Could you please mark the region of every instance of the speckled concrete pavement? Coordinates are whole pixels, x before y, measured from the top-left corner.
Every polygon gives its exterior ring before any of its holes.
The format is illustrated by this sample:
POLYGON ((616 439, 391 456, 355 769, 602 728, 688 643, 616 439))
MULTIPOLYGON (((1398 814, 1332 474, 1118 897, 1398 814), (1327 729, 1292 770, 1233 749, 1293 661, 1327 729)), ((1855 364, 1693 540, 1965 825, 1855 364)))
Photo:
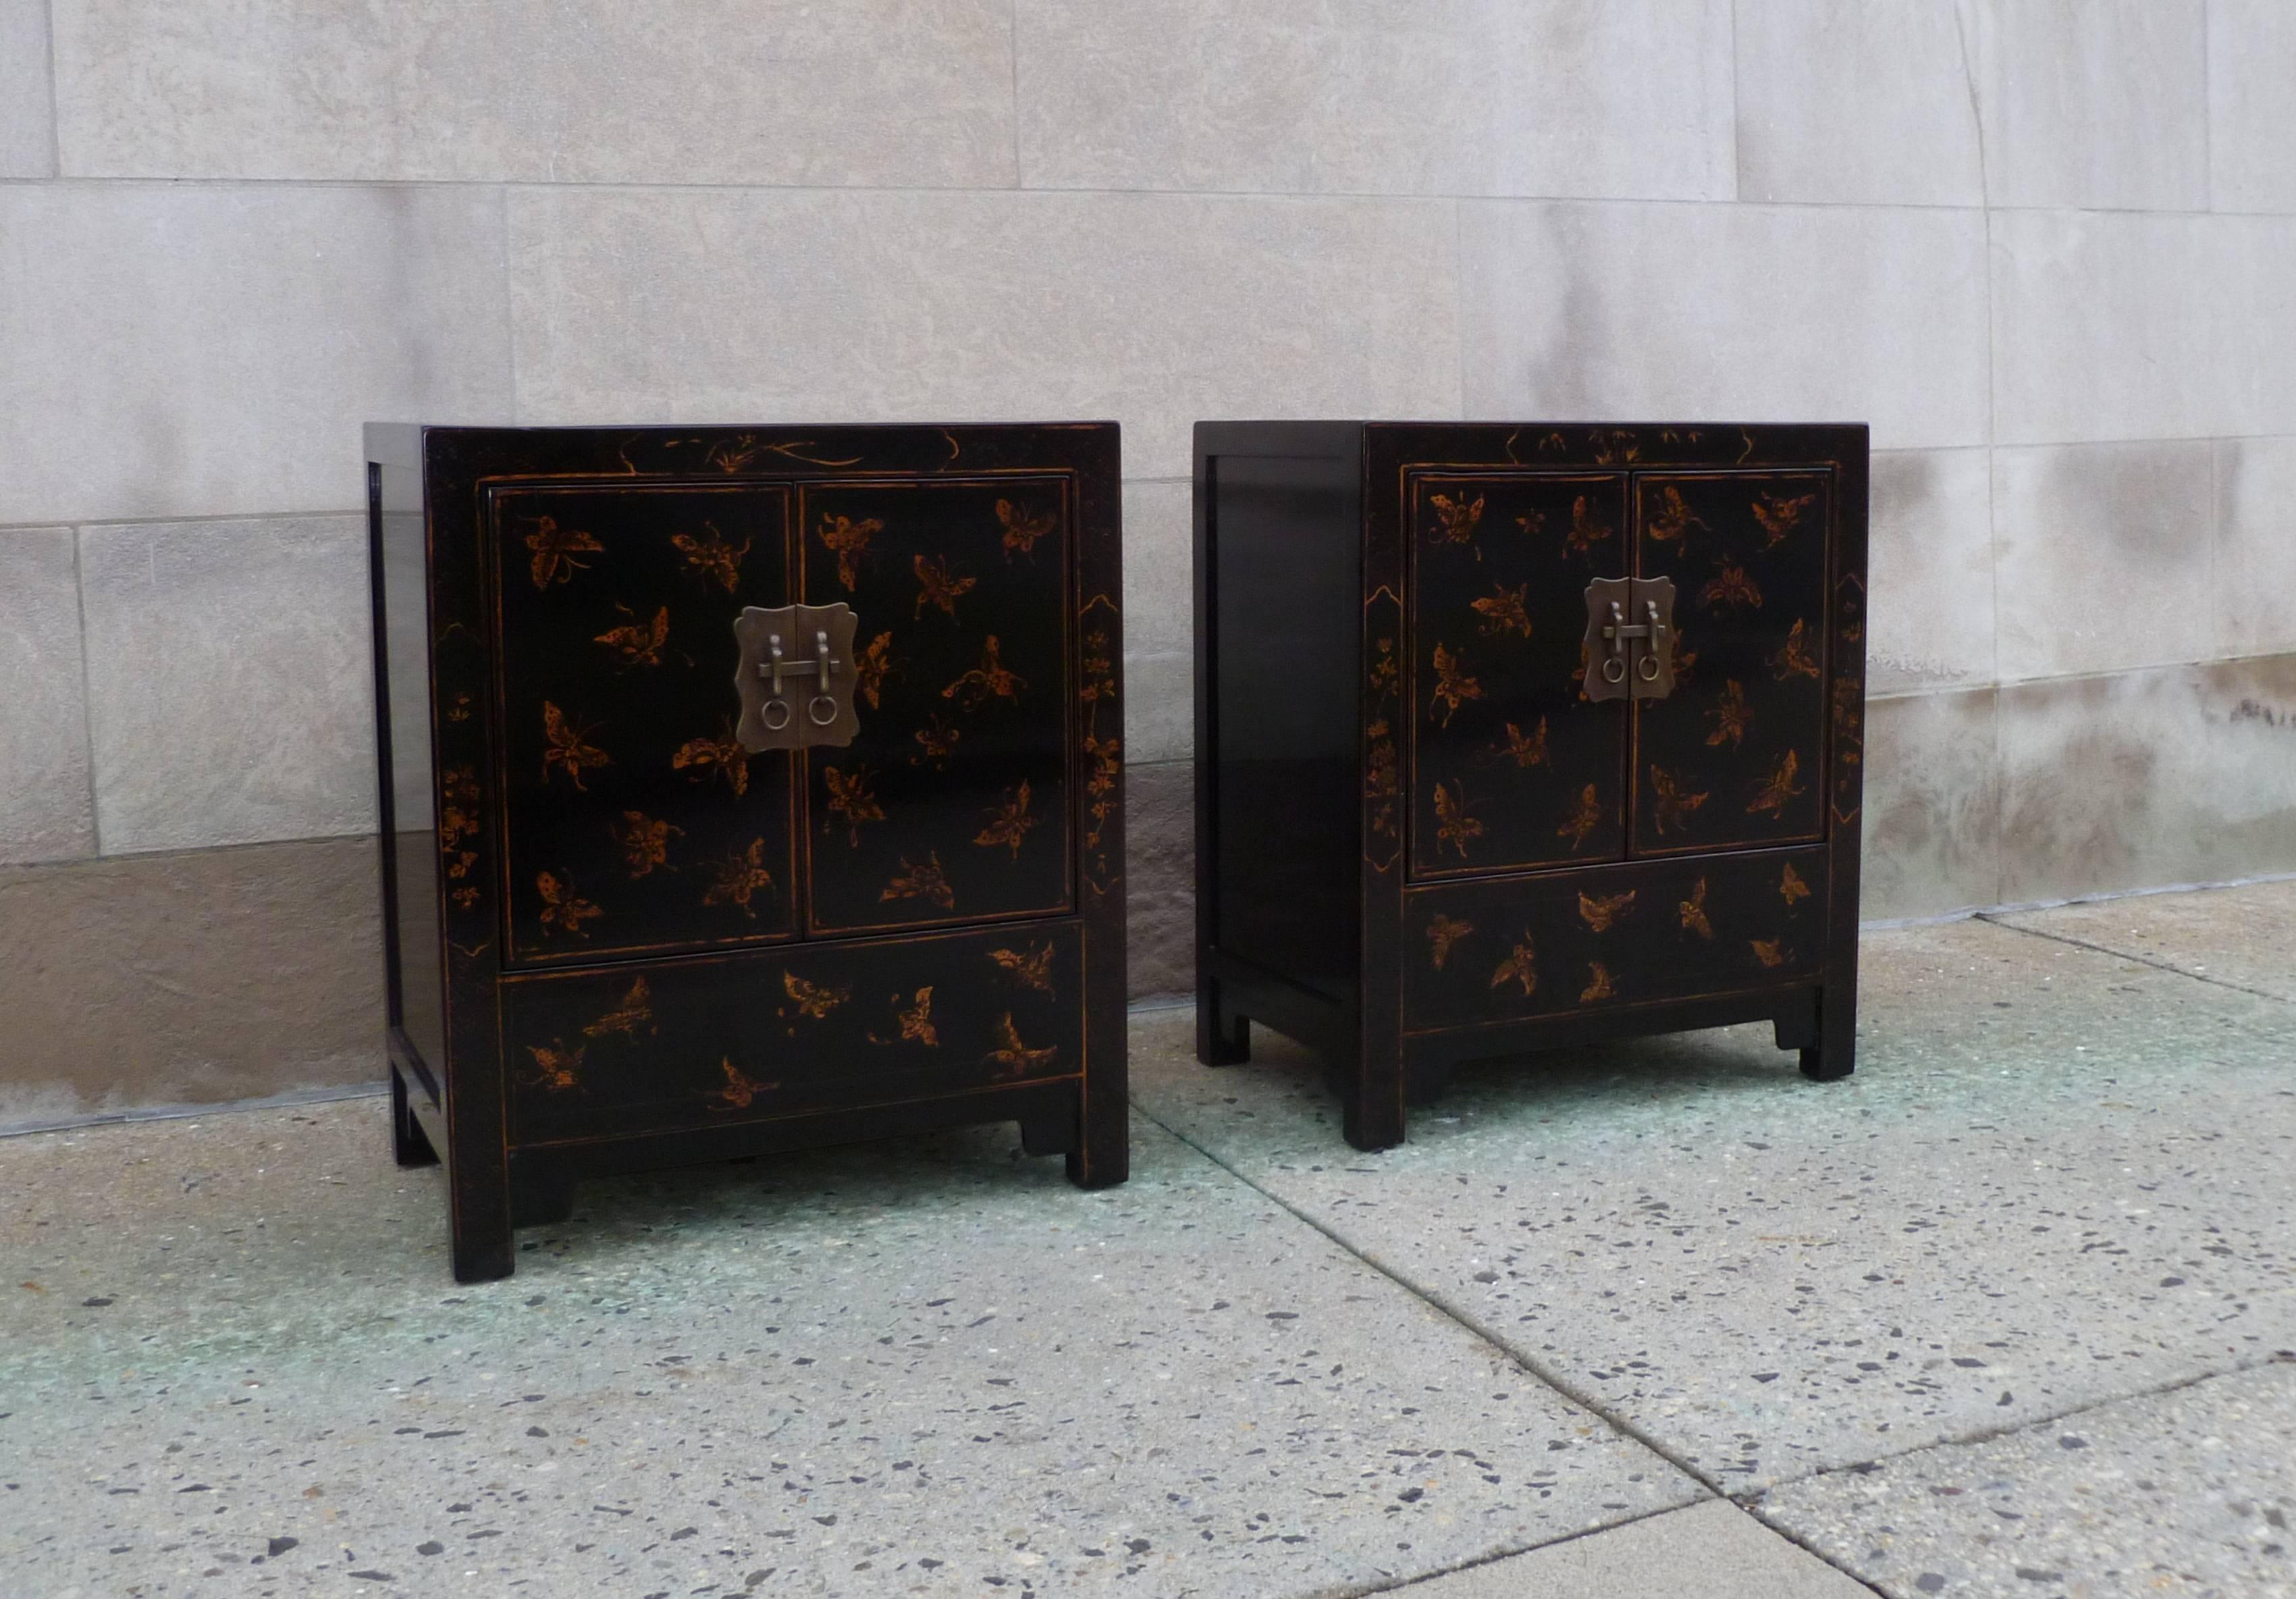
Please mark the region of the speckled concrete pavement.
MULTIPOLYGON (((1334 1595, 1406 1587, 1435 1599, 1620 1592, 1644 1599, 1948 1595, 2288 1594, 2296 1501, 2296 1004, 2180 971, 2153 946, 2050 937, 2046 912, 2027 931, 1979 922, 1869 937, 1859 1076, 1810 1086, 1756 1029, 1655 1040, 1466 1072, 1398 1152, 1357 1154, 1304 1056, 1262 1033, 1252 1066, 1212 1073, 1192 1062, 1185 1012, 1135 1021, 1136 1178, 1083 1195, 997 1130, 585 1187, 573 1222, 526 1234, 514 1280, 459 1289, 447 1276, 438 1174, 391 1167, 377 1101, 0 1139, 0 1595, 594 1593, 1334 1595)), ((2272 955, 2197 897, 2119 902, 2120 917, 2173 916, 2180 952, 2234 950, 2268 977, 2272 955)))
MULTIPOLYGON (((2046 912, 2021 930, 1980 921, 1867 937, 1858 1076, 1839 1085, 1808 1085, 1755 1027, 1472 1068, 1398 1151, 1364 1157, 1338 1142, 1338 1111, 1303 1052, 1260 1032, 1252 1065, 1210 1073, 1185 1058, 1185 1014, 1154 1019, 1135 1096, 1149 1114, 1707 1481, 1761 1512, 1784 1484, 1871 1477, 1871 1465, 1942 1444, 2042 1428, 2087 1408, 2296 1357, 2296 1004, 2056 937, 2046 912)), ((2068 909, 2136 926, 2174 919, 2181 949, 2234 952, 2262 973, 2275 952, 2249 933, 2255 906, 2232 895, 2163 897, 2068 909)), ((1984 1559, 1914 1569, 1771 1518, 1887 1594, 1987 1593, 1984 1559)), ((2282 1461, 2296 1456, 2296 1426, 2265 1406, 2238 1446, 2282 1461)), ((2055 1588, 2008 1565, 2003 1592, 2109 1594, 2113 1582, 2055 1588)), ((2251 1499, 2296 1516, 2284 1472, 2264 1475, 2251 1499)), ((2263 1593, 2263 1567, 2241 1582, 2179 1584, 2178 1594, 2263 1593)))
POLYGON ((1281 1595, 1357 1592, 1693 1502, 1701 1486, 1526 1374, 1508 1358, 1149 1124, 1136 1125, 1132 1182, 1091 1195, 1069 1187, 1057 1161, 1019 1159, 1008 1129, 584 1188, 573 1222, 529 1234, 512 1280, 458 1289, 447 1276, 438 1173, 392 1168, 381 1101, 0 1140, 9 1221, 0 1234, 0 1596, 533 1593, 592 1595, 986 1594, 1281 1595))

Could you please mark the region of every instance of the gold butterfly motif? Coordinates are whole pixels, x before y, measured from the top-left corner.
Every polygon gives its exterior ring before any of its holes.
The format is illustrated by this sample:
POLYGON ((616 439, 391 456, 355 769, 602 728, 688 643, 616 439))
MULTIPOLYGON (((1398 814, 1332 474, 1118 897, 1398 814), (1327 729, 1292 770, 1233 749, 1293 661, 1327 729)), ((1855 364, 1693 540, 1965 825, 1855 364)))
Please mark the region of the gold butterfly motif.
POLYGON ((995 504, 995 512, 1003 529, 1002 544, 1008 563, 1015 551, 1032 561, 1034 543, 1053 531, 1057 521, 1057 511, 1048 511, 1040 516, 1031 516, 1008 500, 999 499, 995 504))
POLYGON ((1398 758, 1390 724, 1384 718, 1374 720, 1365 730, 1368 746, 1365 781, 1365 799, 1376 803, 1371 825, 1374 832, 1390 839, 1394 829, 1394 802, 1398 791, 1398 758))
POLYGON ((997 1047, 988 1053, 984 1059, 1004 1067, 1000 1076, 1022 1077, 1051 1063, 1058 1053, 1057 1046, 1037 1049, 1027 1046, 1020 1038, 1010 1011, 1001 1015, 994 1031, 997 1047))
POLYGON ((1685 647, 1688 635, 1677 626, 1674 633, 1675 651, 1672 662, 1676 686, 1685 686, 1691 681, 1691 673, 1698 660, 1698 653, 1685 647))
MULTIPOLYGON (((1479 496, 1471 503, 1439 493, 1431 493, 1428 500, 1436 515, 1435 535, 1439 541, 1453 545, 1470 545, 1484 512, 1485 496, 1479 496)), ((1480 560, 1480 551, 1476 550, 1476 559, 1480 560)))
POLYGON ((464 840, 474 838, 480 830, 476 809, 480 796, 473 768, 468 767, 447 769, 441 779, 444 798, 438 825, 438 836, 447 878, 464 879, 479 858, 477 851, 460 849, 464 840))
POLYGON ((1615 991, 1612 975, 1603 962, 1589 963, 1591 980, 1579 996, 1579 1003, 1583 1004, 1614 997, 1615 991))
POLYGON ((1463 661, 1439 642, 1433 647, 1433 667, 1437 678, 1430 707, 1431 718, 1436 716, 1436 705, 1443 706, 1439 726, 1447 727, 1457 709, 1465 701, 1481 698, 1481 689, 1477 679, 1465 674, 1463 661))
POLYGON ((1482 822, 1465 814, 1464 785, 1460 785, 1456 798, 1448 786, 1439 783, 1434 788, 1433 801, 1439 822, 1437 832, 1437 854, 1447 842, 1458 850, 1464 862, 1467 857, 1466 844, 1469 840, 1483 835, 1485 829, 1482 822))
POLYGON ((545 515, 537 518, 537 529, 523 540, 532 554, 530 575, 537 589, 546 589, 551 583, 569 584, 575 570, 588 570, 588 564, 573 560, 575 554, 603 553, 604 547, 591 533, 560 528, 553 517, 545 515))
POLYGON ((1785 963, 1791 956, 1782 947, 1782 939, 1753 939, 1749 941, 1760 964, 1767 968, 1775 968, 1785 963))
POLYGON ((1653 765, 1651 768, 1651 782, 1655 799, 1653 815, 1655 832, 1662 838, 1670 829, 1677 832, 1687 832, 1687 816, 1701 808, 1710 796, 1705 791, 1693 793, 1683 790, 1673 775, 1653 765))
POLYGON ((931 718, 929 726, 916 730, 912 737, 921 747, 921 753, 908 758, 911 765, 930 761, 937 770, 945 770, 961 735, 961 727, 945 725, 937 713, 931 718))
POLYGON ((1624 893, 1595 898, 1583 892, 1578 896, 1580 918, 1596 933, 1609 931, 1620 918, 1631 913, 1638 890, 1628 890, 1624 893))
POLYGON ((752 898, 758 891, 773 888, 774 878, 764 864, 764 840, 756 838, 746 850, 731 854, 720 864, 716 882, 704 893, 702 902, 705 907, 733 904, 749 919, 756 919, 757 913, 751 906, 752 898))
POLYGON ((624 810, 621 822, 609 826, 610 837, 624 850, 629 877, 634 880, 649 874, 657 866, 667 868, 668 838, 674 833, 683 837, 685 830, 663 820, 652 819, 637 810, 624 810))
POLYGON ((1008 791, 1003 806, 991 813, 993 820, 972 840, 976 845, 983 848, 1008 847, 1014 863, 1025 835, 1037 825, 1037 820, 1028 814, 1030 799, 1030 784, 1024 779, 1013 790, 1008 791))
POLYGON ((1751 709, 1737 680, 1726 680, 1725 689, 1717 705, 1706 714, 1717 723, 1704 742, 1708 746, 1717 746, 1726 742, 1734 748, 1740 746, 1751 720, 1751 709))
POLYGON ((850 997, 850 988, 837 988, 816 984, 785 971, 783 979, 783 992, 794 1003, 801 1015, 813 1020, 825 1019, 830 1013, 850 997))
POLYGON ((710 521, 703 521, 708 536, 700 539, 685 534, 673 535, 670 543, 684 554, 689 566, 708 579, 718 581, 730 595, 739 586, 741 563, 755 541, 747 539, 738 550, 733 548, 710 521))
POLYGON ((1054 954, 1054 946, 1048 941, 1024 953, 1006 948, 991 949, 989 957, 1022 986, 1046 993, 1054 992, 1049 972, 1054 954))
POLYGON ((715 1096, 719 1103, 711 1105, 712 1110, 744 1110, 750 1108, 758 1096, 777 1090, 781 1085, 776 1081, 766 1082, 750 1078, 733 1065, 729 1057, 721 1057, 721 1069, 726 1086, 715 1096))
POLYGON ((1512 759, 1520 769, 1547 763, 1548 757, 1546 718, 1542 717, 1534 733, 1526 738, 1515 723, 1505 723, 1504 742, 1497 747, 1497 752, 1512 759))
POLYGON ((1667 486, 1660 490, 1661 511, 1646 521, 1645 529, 1651 537, 1659 541, 1681 544, 1692 527, 1711 528, 1693 512, 1676 487, 1667 486))
POLYGON ((1574 499, 1571 527, 1564 540, 1566 553, 1590 554, 1594 545, 1605 541, 1612 537, 1614 529, 1594 512, 1588 496, 1581 496, 1574 499))
POLYGON ((881 708, 881 689, 883 679, 892 669, 890 650, 892 636, 889 630, 874 636, 865 649, 856 656, 853 664, 857 692, 873 709, 881 708))
POLYGON ((1527 930, 1512 947, 1509 955, 1494 971, 1489 985, 1493 988, 1501 988, 1512 981, 1519 985, 1522 996, 1527 997, 1535 995, 1538 980, 1535 966, 1536 953, 1533 937, 1527 930))
MULTIPOLYGON (((860 829, 864 823, 884 820, 886 816, 870 789, 870 776, 866 765, 857 765, 849 775, 835 766, 824 766, 823 775, 829 795, 828 811, 842 818, 849 832, 849 846, 857 849, 860 841, 860 829)), ((832 824, 824 818, 824 834, 832 830, 832 824)))
POLYGON ((1474 931, 1473 924, 1464 920, 1456 920, 1444 914, 1437 914, 1427 928, 1432 968, 1438 971, 1442 970, 1454 946, 1474 931))
POLYGON ((586 1047, 578 1046, 568 1050, 562 1039, 554 1038, 550 1046, 529 1045, 525 1046, 534 1061, 536 1072, 526 1079, 531 1085, 554 1093, 577 1088, 586 1047))
POLYGON ((961 694, 963 709, 973 710, 990 697, 1014 700, 1028 686, 1025 679, 1002 665, 998 637, 994 635, 987 636, 980 666, 966 672, 942 691, 944 699, 957 699, 961 694))
POLYGON ((1791 498, 1765 490, 1751 506, 1753 514, 1768 537, 1764 549, 1774 547, 1791 535, 1798 524, 1803 512, 1816 498, 1815 492, 1791 498))
POLYGON ((1374 701, 1381 700, 1395 690, 1399 681, 1399 664, 1395 655, 1392 638, 1381 638, 1375 642, 1374 656, 1367 673, 1367 681, 1374 701))
POLYGON ((865 557, 871 539, 884 528, 882 519, 867 518, 857 521, 843 514, 825 513, 816 534, 824 546, 836 557, 838 578, 849 593, 857 589, 860 562, 865 557))
POLYGON ((1527 537, 1535 537, 1542 531, 1546 519, 1545 512, 1534 511, 1515 518, 1518 526, 1527 537))
MULTIPOLYGON (((915 989, 911 1008, 895 1013, 899 1029, 898 1040, 880 1038, 873 1032, 868 1035, 872 1043, 915 1042, 929 1047, 938 1047, 939 1042, 937 1029, 931 1019, 933 986, 927 986, 915 989)), ((892 996, 893 1004, 898 1004, 900 996, 897 994, 892 996)))
POLYGON ((930 559, 922 553, 913 557, 913 570, 921 587, 913 616, 920 619, 924 608, 929 604, 938 607, 953 619, 956 616, 956 600, 977 585, 978 579, 973 578, 955 578, 951 575, 946 556, 930 559))
POLYGON ((1817 660, 1808 652, 1804 619, 1797 619, 1792 627, 1783 647, 1770 660, 1775 678, 1782 681, 1797 675, 1816 679, 1821 677, 1821 669, 1817 660))
POLYGON ((1805 792, 1807 789, 1794 786, 1799 767, 1798 753, 1789 749, 1773 776, 1759 788, 1756 797, 1746 808, 1748 814, 1767 812, 1783 821, 1784 809, 1789 800, 1805 792))
POLYGON ((1701 602, 1710 609, 1718 605, 1734 609, 1742 603, 1758 609, 1762 606, 1763 599, 1757 585, 1750 578, 1742 566, 1726 562, 1718 575, 1701 590, 1701 602))
POLYGON ((543 928, 554 928, 581 939, 588 937, 580 925, 583 922, 603 917, 603 909, 576 894, 570 880, 564 882, 546 870, 537 874, 537 889, 544 906, 539 920, 543 928))
POLYGON ((955 897, 936 852, 930 852, 927 862, 914 866, 905 856, 899 858, 900 871, 881 894, 881 903, 908 898, 922 898, 947 909, 953 908, 955 897))
MULTIPOLYGON (((594 642, 607 645, 619 652, 626 666, 659 666, 669 628, 667 606, 660 608, 650 627, 634 622, 619 626, 594 637, 594 642)), ((627 607, 618 604, 615 608, 626 615, 632 615, 627 607)))
POLYGON ((586 742, 596 725, 578 730, 571 727, 556 704, 545 701, 543 707, 545 736, 548 745, 544 753, 542 767, 544 783, 547 783, 554 767, 562 768, 578 791, 587 791, 580 775, 584 768, 612 764, 610 755, 586 742))
POLYGON ((1780 886, 1782 898, 1788 906, 1810 895, 1811 890, 1791 865, 1784 865, 1784 873, 1780 886))
POLYGON ((1678 907, 1681 928, 1710 940, 1715 936, 1704 907, 1708 889, 1708 880, 1702 876, 1697 880, 1692 897, 1680 902, 1678 907))
POLYGON ((1493 594, 1472 601, 1471 608, 1488 619, 1481 628, 1486 635, 1501 635, 1518 631, 1522 638, 1529 639, 1533 636, 1533 627, 1526 611, 1527 582, 1511 590, 1495 583, 1493 594))
POLYGON ((1590 783, 1585 787, 1574 811, 1557 831, 1557 836, 1570 839, 1573 853, 1584 845, 1587 840, 1605 820, 1603 809, 1599 800, 1595 785, 1590 783))
POLYGON ((652 1021, 650 986, 646 979, 642 977, 636 980, 617 1007, 585 1027, 585 1035, 594 1038, 611 1032, 635 1038, 639 1025, 652 1021))
POLYGON ((691 770, 691 781, 702 781, 713 767, 726 778, 736 797, 746 794, 749 753, 734 735, 731 719, 725 719, 723 735, 717 740, 700 737, 687 741, 672 756, 673 769, 691 770))

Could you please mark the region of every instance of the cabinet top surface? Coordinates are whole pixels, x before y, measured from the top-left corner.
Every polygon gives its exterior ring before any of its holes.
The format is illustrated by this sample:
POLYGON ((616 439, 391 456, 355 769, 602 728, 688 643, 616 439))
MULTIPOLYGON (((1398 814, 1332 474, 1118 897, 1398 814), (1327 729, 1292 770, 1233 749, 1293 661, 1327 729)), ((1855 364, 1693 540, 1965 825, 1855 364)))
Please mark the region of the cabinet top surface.
POLYGON ((1864 422, 1603 422, 1501 421, 1199 421, 1194 432, 1197 457, 1258 455, 1352 458, 1362 455, 1382 463, 1529 468, 1597 466, 1606 468, 1807 464, 1861 461, 1869 450, 1869 430, 1864 422))
POLYGON ((625 472, 640 475, 694 468, 753 476, 824 471, 957 472, 986 463, 1013 464, 1016 453, 1038 464, 1081 466, 1119 447, 1120 426, 1112 421, 1061 420, 1033 422, 647 424, 622 426, 488 426, 370 422, 365 427, 365 455, 375 464, 414 466, 451 458, 463 463, 548 461, 563 469, 625 472))

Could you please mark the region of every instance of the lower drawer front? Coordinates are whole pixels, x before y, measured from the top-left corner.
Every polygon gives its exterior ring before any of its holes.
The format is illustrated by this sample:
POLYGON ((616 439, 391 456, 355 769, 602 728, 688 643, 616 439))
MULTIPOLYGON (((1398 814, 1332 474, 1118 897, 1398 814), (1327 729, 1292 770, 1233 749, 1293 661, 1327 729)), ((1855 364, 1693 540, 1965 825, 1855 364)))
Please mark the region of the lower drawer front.
POLYGON ((1426 1032, 1600 1008, 1742 992, 1808 981, 1820 972, 1826 906, 1825 852, 1823 847, 1617 865, 1596 870, 1442 884, 1406 893, 1403 996, 1406 1032, 1426 1032))
POLYGON ((720 957, 688 957, 508 980, 502 996, 511 1142, 524 1145, 671 1130, 857 1105, 878 1105, 1077 1074, 1083 1065, 1082 928, 1073 921, 862 944, 811 944, 720 957))

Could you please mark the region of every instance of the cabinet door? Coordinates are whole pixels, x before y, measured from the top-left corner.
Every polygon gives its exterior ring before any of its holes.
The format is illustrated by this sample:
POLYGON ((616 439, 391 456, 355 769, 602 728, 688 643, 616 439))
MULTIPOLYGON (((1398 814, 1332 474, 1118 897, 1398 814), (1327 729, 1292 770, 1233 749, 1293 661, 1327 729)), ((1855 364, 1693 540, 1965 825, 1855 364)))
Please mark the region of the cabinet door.
POLYGON ((1070 780, 1071 707, 1077 703, 1068 627, 1072 515, 1066 478, 1046 476, 817 484, 803 488, 800 515, 803 594, 808 604, 850 603, 856 614, 857 737, 848 747, 807 751, 808 907, 813 931, 844 933, 1061 913, 1072 906, 1070 780))
MULTIPOLYGON (((795 929, 791 768, 786 753, 747 754, 734 740, 736 644, 732 624, 744 606, 788 603, 790 489, 783 486, 537 484, 496 486, 488 491, 496 612, 496 722, 504 799, 505 957, 514 966, 737 945, 790 937, 795 929)), ((441 838, 471 824, 452 800, 469 774, 445 773, 441 838)), ((471 891, 453 881, 464 860, 447 846, 448 892, 471 891)), ((459 720, 475 708, 448 704, 441 714, 459 720)))
POLYGON ((1644 473, 1635 480, 1636 575, 1674 578, 1677 687, 1666 700, 1636 702, 1633 849, 1638 856, 1808 840, 1823 834, 1826 567, 1832 511, 1832 476, 1823 472, 1644 473))
POLYGON ((1586 586, 1593 578, 1627 575, 1627 479, 1623 474, 1423 474, 1412 481, 1409 671, 1412 876, 1421 878, 1620 858, 1624 853, 1626 708, 1622 702, 1588 703, 1582 690, 1586 586))

